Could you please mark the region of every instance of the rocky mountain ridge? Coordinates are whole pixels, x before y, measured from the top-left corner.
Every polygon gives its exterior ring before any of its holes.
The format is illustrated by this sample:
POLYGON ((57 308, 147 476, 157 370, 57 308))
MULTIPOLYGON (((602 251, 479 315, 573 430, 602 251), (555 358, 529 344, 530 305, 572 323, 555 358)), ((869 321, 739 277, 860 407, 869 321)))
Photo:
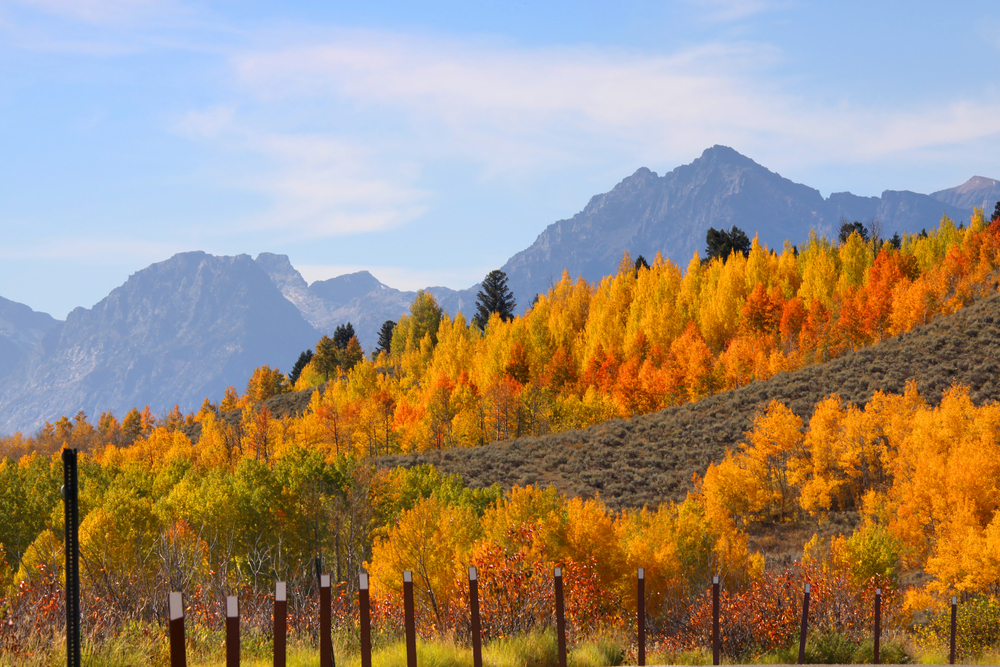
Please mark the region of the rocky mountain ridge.
MULTIPOLYGON (((32 431, 46 422, 83 410, 93 418, 108 409, 121 416, 131 407, 148 405, 159 414, 178 404, 184 411, 196 410, 205 397, 218 401, 227 385, 242 389, 254 367, 266 364, 288 371, 301 351, 314 346, 319 337, 350 320, 365 350, 374 349, 382 322, 405 314, 416 293, 390 288, 365 271, 308 284, 285 255, 214 257, 202 252, 182 253, 138 272, 91 309, 76 308, 63 322, 0 298, 0 432, 32 431)), ((928 195, 890 190, 875 198, 836 192, 825 200, 817 190, 781 177, 728 147, 714 146, 697 159, 662 176, 642 167, 606 193, 595 195, 579 214, 546 227, 531 246, 512 256, 503 267, 522 311, 566 271, 594 282, 615 271, 624 250, 651 260, 658 250, 683 267, 704 244, 707 229, 737 226, 776 249, 786 241, 805 242, 811 229, 832 236, 842 220, 881 220, 883 235, 935 226, 944 213, 959 221, 967 220, 973 205, 992 211, 991 199, 1000 199, 998 182, 977 176, 960 186, 928 195)), ((479 284, 465 290, 427 287, 448 313, 473 314, 479 284)))

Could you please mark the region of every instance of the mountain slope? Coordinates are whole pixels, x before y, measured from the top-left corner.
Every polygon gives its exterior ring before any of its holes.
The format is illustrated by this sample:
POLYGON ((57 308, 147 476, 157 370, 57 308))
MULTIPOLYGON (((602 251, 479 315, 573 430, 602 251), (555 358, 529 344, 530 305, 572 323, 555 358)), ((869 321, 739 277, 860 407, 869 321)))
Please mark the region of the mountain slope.
POLYGON ((983 208, 988 219, 994 210, 997 202, 1000 201, 1000 181, 980 176, 974 176, 965 183, 956 187, 932 193, 931 197, 937 200, 960 208, 969 209, 976 207, 983 208))
MULTIPOLYGON (((386 320, 397 320, 408 311, 417 292, 398 290, 385 285, 366 270, 308 284, 286 256, 269 253, 260 253, 255 261, 287 299, 296 306, 304 318, 322 334, 332 336, 338 325, 351 323, 362 347, 370 352, 377 346, 380 329, 386 320)), ((444 287, 427 287, 443 309, 452 315, 474 308, 478 284, 466 290, 454 290, 444 287)))
POLYGON ((139 271, 91 309, 75 308, 61 326, 51 328, 40 343, 8 377, 0 394, 0 432, 33 431, 45 422, 83 410, 92 418, 109 409, 121 417, 130 407, 149 405, 155 413, 162 413, 178 403, 183 411, 197 410, 205 396, 217 401, 230 384, 242 390, 254 368, 265 363, 288 371, 301 350, 313 344, 320 337, 249 256, 216 257, 200 252, 183 253, 139 271))
POLYGON ((709 462, 721 460, 727 449, 735 449, 751 426, 753 416, 773 399, 784 403, 806 420, 818 401, 836 392, 845 402, 863 405, 877 389, 901 394, 908 379, 915 380, 926 401, 935 406, 952 382, 969 385, 971 398, 978 404, 1000 399, 1000 295, 993 295, 939 320, 873 346, 843 356, 826 364, 816 365, 692 403, 627 420, 616 420, 583 430, 515 440, 478 447, 418 455, 383 457, 380 466, 434 464, 446 473, 459 473, 471 486, 553 484, 568 495, 590 497, 598 494, 612 508, 653 505, 663 501, 681 499, 691 487, 692 473, 703 474, 709 462))
POLYGON ((45 313, 37 312, 25 305, 0 297, 0 379, 9 374, 16 366, 41 340, 45 334, 60 322, 45 313))
POLYGON ((840 192, 825 200, 817 190, 781 177, 728 147, 714 145, 689 165, 680 166, 662 177, 643 167, 606 193, 595 196, 579 214, 548 226, 530 247, 516 254, 503 267, 520 305, 528 305, 535 294, 544 291, 560 277, 564 268, 593 282, 613 273, 624 251, 650 259, 658 252, 685 268, 695 251, 703 252, 708 228, 729 229, 735 224, 752 238, 756 232, 764 244, 779 250, 787 238, 795 245, 806 240, 811 229, 831 237, 839 228, 841 218, 864 221, 877 217, 884 236, 936 225, 944 213, 957 220, 965 220, 972 211, 926 195, 909 192, 887 191, 880 197, 862 197, 840 192))

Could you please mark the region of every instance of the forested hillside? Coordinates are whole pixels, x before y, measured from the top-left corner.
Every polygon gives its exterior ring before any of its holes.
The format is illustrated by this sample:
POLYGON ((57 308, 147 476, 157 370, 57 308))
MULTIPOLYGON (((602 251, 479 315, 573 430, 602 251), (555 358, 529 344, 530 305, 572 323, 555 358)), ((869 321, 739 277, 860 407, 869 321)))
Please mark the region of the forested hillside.
MULTIPOLYGON (((887 625, 899 658, 912 619, 932 619, 952 590, 982 613, 989 613, 999 560, 1000 409, 997 405, 1000 225, 977 212, 966 226, 944 219, 938 229, 894 243, 852 233, 837 244, 814 235, 807 244, 774 252, 754 242, 746 253, 692 260, 685 273, 665 259, 623 258, 619 270, 596 286, 566 276, 521 317, 492 316, 483 329, 443 314, 431 295, 420 292, 376 359, 366 358, 346 327, 320 342, 294 382, 269 365, 257 368, 242 394, 230 387, 216 404, 207 398, 198 414, 133 409, 123 416, 63 416, 34 436, 14 435, 0 440, 0 585, 5 591, 0 651, 30 654, 58 624, 61 549, 60 447, 81 449, 81 531, 86 633, 97 644, 131 631, 154 637, 168 588, 183 590, 206 647, 222 626, 216 607, 233 590, 248 604, 248 633, 266 633, 266 602, 275 580, 289 581, 297 636, 313 633, 315 558, 339 583, 337 620, 342 644, 350 647, 358 570, 371 572, 379 641, 391 641, 397 634, 401 571, 413 568, 422 635, 455 638, 464 626, 463 571, 476 565, 495 618, 487 639, 542 631, 552 614, 548 574, 556 564, 566 569, 572 641, 629 635, 635 568, 646 568, 652 635, 665 655, 702 646, 706 613, 704 592, 714 573, 722 575, 733 638, 724 647, 731 659, 747 659, 785 650, 795 631, 795 581, 813 581, 817 632, 838 642, 827 659, 862 659, 872 591, 884 589, 887 625), (822 527, 825 536, 795 544, 798 563, 789 568, 753 550, 747 533, 763 523, 822 527), (829 530, 848 511, 850 535, 829 530)), ((912 639, 932 648, 941 642, 935 620, 912 639)))

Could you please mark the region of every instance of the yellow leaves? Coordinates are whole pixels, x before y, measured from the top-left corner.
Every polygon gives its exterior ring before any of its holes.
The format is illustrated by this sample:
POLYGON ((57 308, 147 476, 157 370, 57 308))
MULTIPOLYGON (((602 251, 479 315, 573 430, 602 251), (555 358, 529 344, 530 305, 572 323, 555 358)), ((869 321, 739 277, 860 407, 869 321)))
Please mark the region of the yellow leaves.
POLYGON ((434 496, 420 500, 412 509, 402 513, 399 520, 386 537, 375 542, 369 567, 373 595, 381 596, 401 588, 405 569, 413 572, 415 602, 441 626, 441 620, 447 615, 449 603, 458 597, 453 589, 465 569, 466 560, 479 533, 479 527, 474 513, 467 507, 445 505, 434 496))

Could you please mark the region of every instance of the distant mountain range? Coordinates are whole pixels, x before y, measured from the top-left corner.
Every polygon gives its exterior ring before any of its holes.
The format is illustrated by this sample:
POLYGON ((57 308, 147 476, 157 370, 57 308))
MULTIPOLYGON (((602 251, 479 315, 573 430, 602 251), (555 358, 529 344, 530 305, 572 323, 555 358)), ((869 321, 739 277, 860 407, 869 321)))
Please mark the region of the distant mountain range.
MULTIPOLYGON (((365 271, 307 284, 286 256, 264 253, 257 256, 217 257, 190 251, 138 271, 91 309, 77 308, 63 322, 0 297, 0 433, 31 432, 49 421, 84 410, 92 418, 109 409, 120 417, 133 406, 147 406, 161 414, 178 403, 183 411, 196 410, 206 396, 217 402, 228 385, 242 389, 253 369, 263 363, 289 371, 299 353, 340 324, 351 321, 365 350, 374 349, 381 324, 406 312, 415 294, 388 287, 365 271)), ((643 167, 606 193, 594 196, 579 214, 546 227, 532 245, 503 264, 521 310, 559 279, 564 269, 593 282, 614 271, 624 250, 651 260, 658 251, 683 267, 704 246, 707 229, 737 226, 773 248, 806 240, 810 229, 829 236, 836 232, 841 220, 880 220, 884 236, 936 226, 943 214, 965 222, 976 205, 991 211, 1000 197, 1000 183, 978 176, 959 186, 927 195, 904 191, 885 191, 880 198, 836 193, 825 199, 816 190, 781 177, 729 148, 715 145, 692 163, 660 176, 643 167)), ((467 289, 427 288, 447 312, 472 314, 479 285, 467 289)))

